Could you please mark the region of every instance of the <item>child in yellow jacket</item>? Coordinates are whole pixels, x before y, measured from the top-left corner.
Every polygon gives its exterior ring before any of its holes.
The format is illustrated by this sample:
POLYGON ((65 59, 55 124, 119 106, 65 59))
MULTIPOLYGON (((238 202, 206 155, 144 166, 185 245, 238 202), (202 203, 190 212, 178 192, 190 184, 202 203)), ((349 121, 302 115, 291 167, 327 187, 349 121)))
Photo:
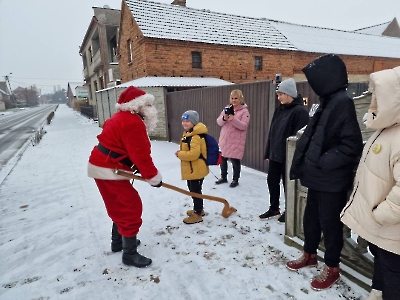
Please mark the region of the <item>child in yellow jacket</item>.
MULTIPOLYGON (((199 136, 208 133, 208 129, 203 123, 199 122, 199 116, 197 112, 192 110, 187 110, 182 116, 182 125, 184 129, 183 135, 180 142, 180 150, 176 151, 175 154, 181 161, 181 172, 182 180, 187 180, 187 185, 190 192, 202 194, 202 186, 204 178, 209 172, 209 168, 204 160, 207 156, 207 150, 204 137, 199 136)), ((202 222, 205 214, 203 207, 203 198, 192 197, 194 206, 193 210, 188 210, 187 213, 188 217, 184 218, 183 222, 187 224, 192 224, 202 222)))

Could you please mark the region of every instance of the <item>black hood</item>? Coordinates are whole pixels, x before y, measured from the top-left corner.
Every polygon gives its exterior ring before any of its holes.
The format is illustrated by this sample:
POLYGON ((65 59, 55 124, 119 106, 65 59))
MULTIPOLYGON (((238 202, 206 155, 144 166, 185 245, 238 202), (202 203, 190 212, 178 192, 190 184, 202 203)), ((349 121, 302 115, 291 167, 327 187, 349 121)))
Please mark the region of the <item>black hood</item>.
POLYGON ((340 90, 346 89, 348 84, 348 79, 346 67, 345 63, 336 55, 332 54, 328 54, 320 57, 311 62, 307 66, 302 69, 311 87, 318 96, 323 97, 329 96, 336 92, 340 90))

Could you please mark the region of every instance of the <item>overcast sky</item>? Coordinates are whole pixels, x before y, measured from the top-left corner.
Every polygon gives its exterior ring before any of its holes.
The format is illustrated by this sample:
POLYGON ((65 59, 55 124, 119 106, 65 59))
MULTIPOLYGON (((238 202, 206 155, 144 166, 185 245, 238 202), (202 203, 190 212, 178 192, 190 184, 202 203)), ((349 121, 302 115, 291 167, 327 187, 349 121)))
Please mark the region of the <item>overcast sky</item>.
MULTIPOLYGON (((101 7, 106 4, 113 8, 121 9, 121 0, 67 0, 63 1, 43 0, 30 1, 26 0, 0 0, 0 80, 4 80, 4 76, 12 73, 10 77, 12 88, 36 84, 42 93, 53 92, 53 85, 60 85, 62 89, 67 87, 67 83, 83 81, 82 70, 82 61, 78 51, 93 14, 92 6, 101 7)), ((187 6, 192 8, 207 9, 218 12, 258 18, 262 17, 301 24, 348 30, 366 27, 390 21, 395 17, 400 18, 400 0, 383 0, 379 1, 365 0, 345 0, 327 1, 305 0, 301 1, 295 0, 276 1, 254 0, 239 1, 225 0, 187 0, 187 6)), ((173 0, 159 0, 155 2, 170 3, 173 0)))

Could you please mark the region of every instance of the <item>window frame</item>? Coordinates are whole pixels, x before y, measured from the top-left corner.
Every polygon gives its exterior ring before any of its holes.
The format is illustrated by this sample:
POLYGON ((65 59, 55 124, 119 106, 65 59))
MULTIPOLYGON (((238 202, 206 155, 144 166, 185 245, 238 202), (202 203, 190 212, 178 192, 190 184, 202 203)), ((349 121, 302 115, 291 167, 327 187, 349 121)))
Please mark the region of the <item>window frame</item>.
POLYGON ((127 42, 127 48, 129 60, 128 64, 131 65, 133 62, 133 54, 132 43, 131 39, 128 39, 127 42))
POLYGON ((193 51, 191 52, 192 58, 192 68, 198 69, 202 69, 202 53, 197 51, 193 51))
POLYGON ((262 71, 263 59, 263 57, 261 56, 254 56, 254 70, 257 71, 262 71))

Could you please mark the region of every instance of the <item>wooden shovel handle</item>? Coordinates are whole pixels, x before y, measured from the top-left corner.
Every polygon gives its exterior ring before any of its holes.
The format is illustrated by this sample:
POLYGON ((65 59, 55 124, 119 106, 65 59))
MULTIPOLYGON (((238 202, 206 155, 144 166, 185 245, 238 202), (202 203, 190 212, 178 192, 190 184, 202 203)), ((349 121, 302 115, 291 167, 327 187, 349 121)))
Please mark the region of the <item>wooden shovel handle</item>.
MULTIPOLYGON (((219 202, 224 204, 224 207, 222 211, 222 216, 226 218, 228 218, 232 213, 238 211, 233 207, 231 207, 226 199, 209 195, 195 193, 188 191, 167 183, 163 182, 161 187, 165 187, 167 188, 181 193, 192 197, 196 197, 205 199, 219 202)), ((132 173, 128 171, 122 170, 116 168, 114 171, 115 174, 123 176, 128 178, 135 179, 142 181, 146 181, 143 177, 135 175, 132 173)))

